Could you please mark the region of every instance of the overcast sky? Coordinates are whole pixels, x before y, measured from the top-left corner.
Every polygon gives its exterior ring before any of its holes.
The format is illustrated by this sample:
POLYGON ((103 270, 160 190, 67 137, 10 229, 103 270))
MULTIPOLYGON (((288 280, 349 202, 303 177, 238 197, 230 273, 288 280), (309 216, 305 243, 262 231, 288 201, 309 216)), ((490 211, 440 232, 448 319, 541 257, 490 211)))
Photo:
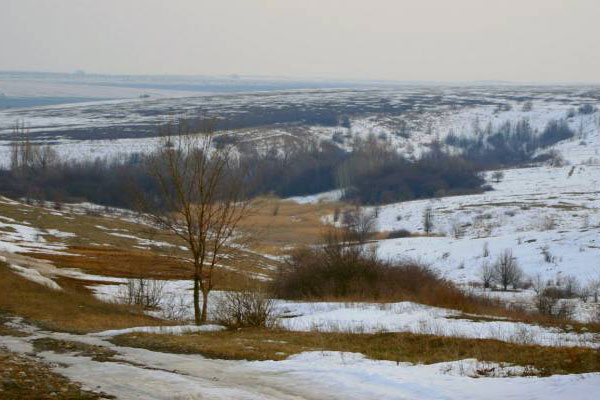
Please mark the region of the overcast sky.
POLYGON ((600 0, 0 0, 0 70, 27 70, 69 72, 79 69, 99 73, 136 74, 251 75, 348 79, 439 80, 600 81, 600 0))

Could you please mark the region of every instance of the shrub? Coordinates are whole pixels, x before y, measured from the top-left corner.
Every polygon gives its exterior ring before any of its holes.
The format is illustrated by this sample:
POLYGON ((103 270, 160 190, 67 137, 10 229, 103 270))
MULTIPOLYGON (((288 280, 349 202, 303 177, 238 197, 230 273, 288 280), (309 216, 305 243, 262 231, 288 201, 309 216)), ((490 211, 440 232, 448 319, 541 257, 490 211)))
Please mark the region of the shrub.
POLYGON ((306 248, 295 251, 281 267, 272 284, 272 288, 275 295, 282 298, 297 300, 329 300, 333 299, 351 301, 391 301, 410 300, 432 305, 452 308, 465 303, 465 295, 451 284, 440 278, 430 269, 415 262, 408 261, 396 263, 382 261, 376 257, 375 252, 362 246, 347 245, 343 240, 339 241, 329 239, 324 246, 316 248, 306 248))
POLYGON ((119 287, 117 297, 119 302, 125 304, 141 306, 145 309, 156 309, 159 305, 163 296, 165 281, 143 278, 132 278, 127 280, 127 283, 119 287))
POLYGON ((481 267, 480 274, 480 275, 483 285, 484 288, 490 288, 492 283, 494 280, 494 269, 486 262, 484 262, 481 267))
POLYGON ((277 318, 274 306, 274 302, 262 290, 246 290, 225 292, 217 302, 213 314, 213 319, 218 323, 232 329, 246 327, 259 327, 270 328, 275 326, 277 322, 277 318))
POLYGON ((587 103, 582 105, 578 108, 578 112, 581 114, 585 115, 592 114, 596 111, 596 107, 595 107, 591 104, 587 103))
POLYGON ((411 237, 411 232, 405 229, 398 229, 400 230, 396 230, 390 231, 387 235, 387 239, 404 238, 411 237))
POLYGON ((494 281, 498 283, 506 291, 509 285, 516 287, 522 278, 523 273, 517 262, 516 258, 513 255, 511 250, 504 250, 499 256, 493 267, 494 281))

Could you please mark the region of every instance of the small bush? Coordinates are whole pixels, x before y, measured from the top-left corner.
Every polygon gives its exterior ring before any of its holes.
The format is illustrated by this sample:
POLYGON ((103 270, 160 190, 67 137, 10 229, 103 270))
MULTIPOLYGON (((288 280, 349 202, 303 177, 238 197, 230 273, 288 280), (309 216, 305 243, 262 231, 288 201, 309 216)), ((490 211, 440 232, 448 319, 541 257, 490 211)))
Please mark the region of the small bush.
POLYGON ((405 229, 401 229, 397 230, 391 231, 387 234, 387 239, 404 238, 411 237, 411 232, 405 229))
POLYGON ((582 105, 578 108, 578 112, 581 114, 586 115, 592 114, 596 111, 596 107, 595 107, 591 104, 587 103, 582 105))
POLYGON ((270 328, 275 326, 277 321, 273 300, 268 297, 262 290, 246 290, 225 292, 223 296, 217 301, 215 309, 213 313, 213 318, 216 322, 229 328, 258 327, 270 328))
POLYGON ((126 284, 119 287, 117 298, 119 302, 124 304, 140 306, 146 309, 157 309, 163 297, 165 282, 158 280, 143 278, 136 278, 132 279, 128 279, 126 284))

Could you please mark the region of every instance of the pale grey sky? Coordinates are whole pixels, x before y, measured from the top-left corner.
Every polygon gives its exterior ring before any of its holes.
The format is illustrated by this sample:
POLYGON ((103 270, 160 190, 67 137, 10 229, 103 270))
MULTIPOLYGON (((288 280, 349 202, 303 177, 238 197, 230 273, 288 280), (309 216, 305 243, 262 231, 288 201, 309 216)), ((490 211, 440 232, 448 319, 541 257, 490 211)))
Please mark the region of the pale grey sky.
POLYGON ((220 75, 235 74, 272 76, 406 80, 445 80, 600 81, 600 0, 0 0, 0 70, 36 70, 66 72, 82 69, 88 72, 130 74, 199 74, 220 75))

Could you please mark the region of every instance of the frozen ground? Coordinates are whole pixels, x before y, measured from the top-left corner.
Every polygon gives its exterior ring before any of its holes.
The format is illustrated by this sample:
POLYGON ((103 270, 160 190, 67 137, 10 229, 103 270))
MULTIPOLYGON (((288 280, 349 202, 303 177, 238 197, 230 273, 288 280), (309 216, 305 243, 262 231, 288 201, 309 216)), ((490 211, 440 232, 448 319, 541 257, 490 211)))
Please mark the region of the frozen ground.
POLYGON ((522 371, 525 366, 512 366, 471 359, 427 365, 370 360, 360 354, 322 351, 301 353, 282 361, 239 361, 213 360, 194 355, 172 354, 118 346, 92 335, 76 335, 42 331, 16 320, 11 325, 31 334, 27 337, 0 336, 0 346, 17 353, 32 355, 51 364, 56 371, 75 381, 81 382, 85 388, 116 395, 120 399, 267 399, 471 399, 501 399, 522 398, 533 399, 566 398, 579 400, 596 399, 600 378, 598 373, 543 377, 509 377, 522 371), (71 341, 100 346, 116 352, 117 356, 105 361, 92 361, 89 357, 72 353, 57 353, 50 351, 35 352, 31 342, 43 338, 71 341), (481 370, 494 370, 489 376, 481 376, 481 370))

